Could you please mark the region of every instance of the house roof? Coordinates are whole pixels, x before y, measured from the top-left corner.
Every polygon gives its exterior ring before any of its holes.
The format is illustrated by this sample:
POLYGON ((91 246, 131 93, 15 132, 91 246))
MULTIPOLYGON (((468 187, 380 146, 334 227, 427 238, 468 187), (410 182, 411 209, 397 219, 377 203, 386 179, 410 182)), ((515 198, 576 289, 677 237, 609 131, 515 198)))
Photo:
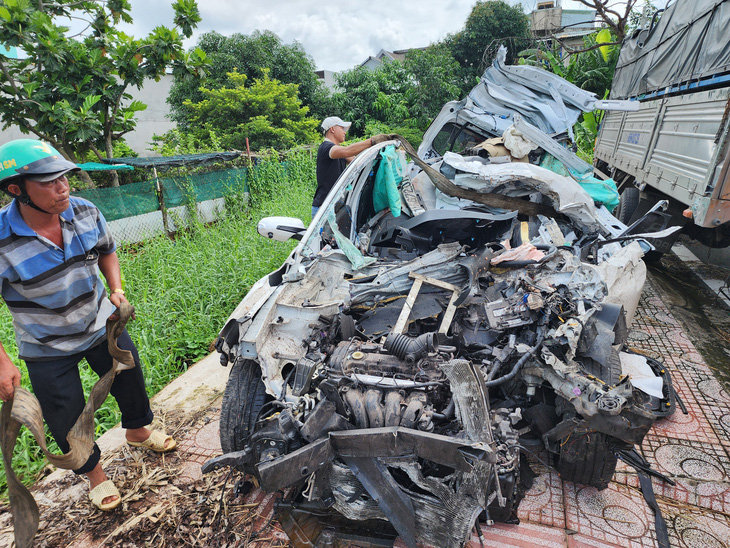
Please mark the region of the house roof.
POLYGON ((382 49, 374 56, 370 56, 362 62, 359 66, 364 66, 371 61, 374 61, 379 64, 395 60, 401 61, 405 59, 407 53, 414 50, 422 50, 427 49, 424 47, 418 47, 416 48, 412 48, 390 51, 382 49))

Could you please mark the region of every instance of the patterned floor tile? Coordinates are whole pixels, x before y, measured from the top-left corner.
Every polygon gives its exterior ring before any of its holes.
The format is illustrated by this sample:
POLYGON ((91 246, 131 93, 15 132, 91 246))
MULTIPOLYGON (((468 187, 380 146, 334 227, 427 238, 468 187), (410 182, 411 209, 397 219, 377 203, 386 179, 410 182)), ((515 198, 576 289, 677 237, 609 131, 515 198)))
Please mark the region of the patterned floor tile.
POLYGON ((656 496, 668 502, 680 503, 718 512, 730 513, 730 461, 724 448, 718 444, 700 443, 685 439, 664 438, 649 433, 643 444, 644 455, 656 470, 666 475, 675 481, 676 485, 672 486, 660 480, 653 480, 656 496))
POLYGON ((565 527, 565 517, 563 507, 563 494, 562 481, 556 472, 546 471, 535 478, 531 489, 527 492, 518 509, 518 516, 520 520, 562 529, 565 527))
POLYGON ((642 496, 636 489, 612 482, 609 487, 601 491, 594 488, 564 482, 566 526, 569 530, 575 531, 576 537, 571 540, 573 547, 579 542, 598 542, 600 546, 610 545, 653 548, 656 542, 654 530, 654 521, 642 496))
POLYGON ((482 536, 481 540, 474 534, 466 546, 470 548, 493 547, 509 547, 532 548, 537 546, 549 548, 562 548, 566 547, 565 533, 563 529, 553 529, 529 523, 522 523, 518 525, 496 524, 490 527, 481 527, 482 536))
POLYGON ((659 502, 667 524, 671 546, 678 548, 727 548, 730 544, 730 518, 726 515, 722 515, 715 513, 699 512, 692 509, 674 505, 666 505, 659 502))

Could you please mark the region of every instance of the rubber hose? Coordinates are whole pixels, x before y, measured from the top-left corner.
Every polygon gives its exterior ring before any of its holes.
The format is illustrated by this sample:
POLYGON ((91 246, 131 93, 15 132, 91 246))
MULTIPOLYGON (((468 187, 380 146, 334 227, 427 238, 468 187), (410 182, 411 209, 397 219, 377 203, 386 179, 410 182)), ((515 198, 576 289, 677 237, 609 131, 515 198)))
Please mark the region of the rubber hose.
POLYGON ((438 348, 438 344, 434 333, 426 333, 414 338, 406 334, 402 334, 390 333, 386 338, 384 348, 393 355, 409 363, 415 363, 430 352, 435 352, 438 348))
POLYGON ((488 387, 493 387, 504 383, 514 378, 527 360, 532 357, 542 344, 544 339, 545 331, 545 326, 541 324, 538 328, 538 336, 536 344, 527 352, 521 356, 515 364, 510 372, 499 378, 484 383, 488 387))

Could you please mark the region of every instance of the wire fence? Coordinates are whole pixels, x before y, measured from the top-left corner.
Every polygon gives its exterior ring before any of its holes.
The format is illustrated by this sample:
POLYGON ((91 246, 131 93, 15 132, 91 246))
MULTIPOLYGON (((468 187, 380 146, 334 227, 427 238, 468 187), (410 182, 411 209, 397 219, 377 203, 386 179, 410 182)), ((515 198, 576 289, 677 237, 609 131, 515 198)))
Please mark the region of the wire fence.
POLYGON ((169 177, 160 177, 117 187, 90 189, 76 191, 72 195, 89 200, 99 208, 108 222, 111 233, 118 243, 137 243, 162 234, 171 235, 183 228, 191 221, 190 216, 197 215, 199 221, 206 223, 218 219, 223 209, 226 196, 246 199, 249 191, 248 178, 248 168, 232 168, 224 170, 169 177))

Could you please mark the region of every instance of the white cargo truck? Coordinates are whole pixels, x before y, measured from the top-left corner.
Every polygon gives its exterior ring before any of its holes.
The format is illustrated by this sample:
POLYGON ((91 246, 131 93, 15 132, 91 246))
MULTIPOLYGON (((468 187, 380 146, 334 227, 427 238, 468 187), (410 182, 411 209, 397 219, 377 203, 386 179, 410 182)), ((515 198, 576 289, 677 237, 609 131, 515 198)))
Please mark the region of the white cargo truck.
MULTIPOLYGON (((670 205, 665 213, 671 224, 683 224, 685 233, 709 247, 727 247, 730 243, 730 139, 729 131, 730 89, 730 0, 677 0, 662 13, 656 14, 649 28, 635 33, 624 41, 611 90, 611 99, 635 100, 640 102, 640 110, 633 112, 607 112, 596 142, 594 167, 612 175, 621 193, 621 203, 615 214, 624 223, 631 224, 659 200, 667 199, 670 205)), ((674 238, 653 242, 659 254, 669 250, 674 238)))

